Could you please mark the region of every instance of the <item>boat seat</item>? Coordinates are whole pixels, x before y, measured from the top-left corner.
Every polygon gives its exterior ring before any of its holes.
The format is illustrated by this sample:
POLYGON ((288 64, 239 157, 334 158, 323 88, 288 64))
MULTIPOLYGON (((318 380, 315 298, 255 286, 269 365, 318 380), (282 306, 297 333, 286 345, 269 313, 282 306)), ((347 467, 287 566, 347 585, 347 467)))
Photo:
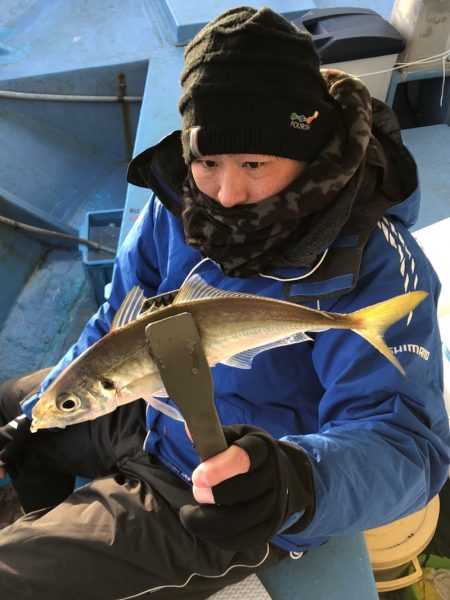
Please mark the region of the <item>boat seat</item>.
POLYGON ((251 575, 241 582, 230 586, 211 596, 211 600, 353 600, 379 600, 374 579, 363 536, 358 535, 336 537, 298 560, 287 559, 278 565, 262 572, 259 576, 251 575))

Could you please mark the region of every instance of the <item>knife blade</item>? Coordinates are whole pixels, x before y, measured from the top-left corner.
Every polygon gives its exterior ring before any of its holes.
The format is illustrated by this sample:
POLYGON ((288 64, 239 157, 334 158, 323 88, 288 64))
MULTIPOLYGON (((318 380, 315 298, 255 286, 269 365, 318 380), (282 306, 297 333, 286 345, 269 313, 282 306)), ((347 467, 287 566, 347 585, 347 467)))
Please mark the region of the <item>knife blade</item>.
POLYGON ((144 329, 150 353, 155 361, 165 388, 172 401, 177 405, 187 424, 196 450, 202 462, 228 448, 214 402, 213 381, 210 369, 204 351, 199 331, 191 314, 186 312, 151 323, 144 329))

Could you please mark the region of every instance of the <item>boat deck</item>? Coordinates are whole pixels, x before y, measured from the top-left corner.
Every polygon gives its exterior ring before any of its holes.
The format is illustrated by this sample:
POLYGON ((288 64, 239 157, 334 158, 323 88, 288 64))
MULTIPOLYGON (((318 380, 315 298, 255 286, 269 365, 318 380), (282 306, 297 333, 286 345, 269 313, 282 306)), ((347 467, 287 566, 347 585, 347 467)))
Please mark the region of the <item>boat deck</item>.
MULTIPOLYGON (((143 96, 143 101, 128 104, 96 103, 81 104, 22 100, 0 99, 0 214, 60 231, 77 233, 87 211, 101 211, 125 207, 126 222, 122 228, 122 239, 131 224, 130 219, 144 204, 149 192, 126 185, 125 174, 130 152, 137 153, 180 124, 175 102, 179 95, 178 72, 182 62, 183 47, 174 43, 174 21, 188 5, 182 0, 96 0, 94 11, 91 0, 23 0, 19 3, 5 0, 0 11, 0 90, 58 94, 117 95, 120 89, 119 75, 125 75, 127 96, 143 96)), ((31 236, 0 224, 0 383, 8 378, 53 365, 77 338, 84 324, 97 308, 83 267, 81 254, 75 245, 51 245, 41 237, 31 236)), ((450 217, 450 113, 449 109, 441 122, 421 126, 409 121, 403 131, 404 140, 418 162, 422 191, 422 204, 416 231, 450 217)), ((342 5, 373 9, 388 20, 394 0, 315 0, 292 1, 274 0, 265 3, 276 10, 288 6, 292 15, 313 8, 336 8, 342 5)), ((217 13, 234 3, 216 0, 207 9, 217 13)), ((195 21, 194 4, 206 20, 214 15, 203 15, 204 2, 188 3, 195 21)), ((442 254, 450 257, 450 235, 442 240, 442 254)), ((448 108, 449 89, 447 84, 444 99, 448 108)))

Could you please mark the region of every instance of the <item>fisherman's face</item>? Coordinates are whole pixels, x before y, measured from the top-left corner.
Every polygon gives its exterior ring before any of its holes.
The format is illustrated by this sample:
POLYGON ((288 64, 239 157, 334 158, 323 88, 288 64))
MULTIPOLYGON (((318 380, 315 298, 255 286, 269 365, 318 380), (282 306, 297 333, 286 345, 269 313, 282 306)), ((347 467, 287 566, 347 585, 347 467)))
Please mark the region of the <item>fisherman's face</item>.
POLYGON ((191 162, 191 169, 194 180, 199 190, 226 208, 238 205, 257 203, 280 192, 290 185, 306 168, 308 163, 287 158, 255 154, 221 154, 201 157, 191 162))

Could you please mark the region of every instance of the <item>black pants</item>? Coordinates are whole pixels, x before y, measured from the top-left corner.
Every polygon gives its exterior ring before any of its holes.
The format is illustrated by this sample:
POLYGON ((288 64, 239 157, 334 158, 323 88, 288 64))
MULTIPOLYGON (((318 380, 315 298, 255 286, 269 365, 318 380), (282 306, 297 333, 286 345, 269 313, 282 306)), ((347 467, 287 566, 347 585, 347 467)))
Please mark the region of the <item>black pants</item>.
MULTIPOLYGON (((138 400, 96 420, 69 427, 60 432, 38 432, 29 436, 25 449, 12 464, 13 482, 25 509, 33 510, 0 533, 0 599, 11 600, 127 600, 135 597, 198 600, 206 598, 221 588, 280 561, 287 553, 269 545, 250 551, 236 552, 224 551, 198 540, 185 530, 179 520, 178 511, 182 505, 194 502, 190 488, 176 476, 143 451, 145 433, 145 404, 138 400), (74 479, 76 475, 93 478, 93 482, 73 492, 74 479)), ((37 386, 46 372, 42 372, 4 383, 0 388, 0 425, 19 415, 19 401, 37 386)))

